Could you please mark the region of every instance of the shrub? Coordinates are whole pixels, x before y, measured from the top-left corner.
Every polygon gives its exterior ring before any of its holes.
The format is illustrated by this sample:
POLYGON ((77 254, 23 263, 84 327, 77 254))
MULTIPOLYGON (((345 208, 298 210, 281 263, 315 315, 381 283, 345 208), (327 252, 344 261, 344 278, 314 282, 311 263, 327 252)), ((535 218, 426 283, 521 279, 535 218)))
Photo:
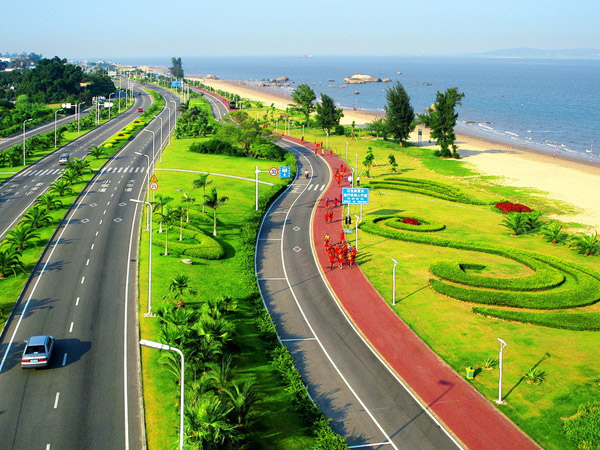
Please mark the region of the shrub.
POLYGON ((190 145, 189 150, 196 153, 207 154, 218 154, 230 156, 237 156, 241 157, 246 156, 245 152, 241 148, 236 147, 229 143, 218 139, 212 139, 208 141, 199 142, 195 142, 190 145))
POLYGON ((486 357, 482 363, 484 370, 491 370, 497 366, 499 362, 498 359, 491 357, 486 357))
POLYGON ((507 201, 503 201, 505 202, 500 202, 496 203, 495 207, 502 212, 506 214, 512 212, 525 213, 532 212, 532 209, 524 205, 507 201))
POLYGON ((396 229, 419 232, 429 232, 440 231, 445 229, 445 225, 441 223, 423 219, 421 218, 396 218, 393 220, 386 221, 386 225, 396 229), (405 219, 412 220, 416 220, 417 224, 406 223, 405 219))
POLYGON ((530 384, 540 384, 544 381, 546 376, 546 372, 540 369, 534 368, 533 368, 526 373, 524 377, 527 383, 530 384))
POLYGON ((572 417, 566 420, 563 425, 563 429, 568 440, 572 443, 579 449, 595 449, 600 448, 600 402, 589 402, 580 405, 576 414, 572 417))
POLYGON ((483 316, 505 320, 531 324, 553 328, 580 331, 600 331, 600 313, 596 312, 582 313, 574 313, 565 311, 555 312, 539 312, 508 310, 494 308, 478 307, 474 307, 472 311, 483 316))
POLYGON ((411 218, 407 217, 403 217, 405 218, 402 218, 402 222, 408 224, 417 226, 419 225, 419 221, 416 219, 411 218))

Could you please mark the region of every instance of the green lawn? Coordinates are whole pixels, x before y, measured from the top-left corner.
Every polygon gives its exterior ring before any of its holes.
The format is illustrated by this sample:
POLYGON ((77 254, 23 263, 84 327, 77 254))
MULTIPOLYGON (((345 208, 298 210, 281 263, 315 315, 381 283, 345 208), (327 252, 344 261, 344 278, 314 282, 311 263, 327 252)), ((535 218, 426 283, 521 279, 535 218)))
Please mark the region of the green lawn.
MULTIPOLYGON (((172 303, 171 298, 163 299, 171 279, 180 274, 188 275, 198 292, 194 299, 189 301, 189 308, 212 297, 229 296, 237 300, 239 306, 234 318, 237 331, 235 342, 237 349, 235 353, 236 378, 243 381, 253 379, 257 382, 261 400, 256 406, 256 420, 250 431, 249 443, 251 448, 288 449, 304 449, 312 446, 314 438, 292 406, 291 396, 285 392, 279 376, 270 363, 266 345, 259 337, 254 319, 256 315, 238 276, 242 262, 237 254, 241 243, 239 234, 240 224, 254 208, 254 182, 210 175, 208 179, 212 183, 207 189, 216 188, 220 197, 225 195, 230 198, 218 211, 218 240, 226 250, 226 258, 217 261, 195 260, 193 265, 184 265, 177 256, 162 257, 163 249, 153 245, 153 310, 165 303, 172 303)), ((149 450, 169 448, 177 438, 178 415, 176 404, 178 389, 173 378, 157 361, 157 351, 142 349, 145 414, 149 450)), ((157 169, 185 169, 243 176, 253 179, 256 164, 265 169, 279 162, 199 154, 186 151, 193 139, 173 140, 163 153, 163 163, 157 165, 157 169)), ((156 170, 159 188, 155 193, 172 197, 174 206, 182 205, 180 199, 185 191, 199 202, 202 198, 202 189, 192 190, 192 181, 199 175, 165 170, 156 170)), ((142 338, 159 339, 158 320, 143 317, 147 303, 147 275, 148 233, 143 231, 141 239, 139 286, 140 296, 140 330, 142 338)), ((267 182, 279 180, 262 173, 259 178, 267 182)), ((212 223, 201 225, 207 233, 212 233, 212 223)), ((178 230, 172 230, 169 240, 177 240, 178 230)), ((260 186, 261 192, 266 192, 266 186, 260 186)), ((206 210, 211 216, 213 210, 206 210)))

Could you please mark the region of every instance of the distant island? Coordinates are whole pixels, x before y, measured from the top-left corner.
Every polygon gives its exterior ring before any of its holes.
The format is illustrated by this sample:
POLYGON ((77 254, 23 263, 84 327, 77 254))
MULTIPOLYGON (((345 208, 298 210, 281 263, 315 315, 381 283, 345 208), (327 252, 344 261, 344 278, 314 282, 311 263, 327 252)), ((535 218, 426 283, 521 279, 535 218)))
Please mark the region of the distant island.
POLYGON ((473 56, 497 58, 538 58, 561 59, 600 59, 600 49, 584 48, 549 50, 523 47, 521 48, 503 49, 474 54, 473 56))
POLYGON ((347 84, 361 84, 375 82, 390 82, 392 79, 386 78, 382 79, 368 75, 357 73, 349 77, 345 77, 343 81, 347 84))

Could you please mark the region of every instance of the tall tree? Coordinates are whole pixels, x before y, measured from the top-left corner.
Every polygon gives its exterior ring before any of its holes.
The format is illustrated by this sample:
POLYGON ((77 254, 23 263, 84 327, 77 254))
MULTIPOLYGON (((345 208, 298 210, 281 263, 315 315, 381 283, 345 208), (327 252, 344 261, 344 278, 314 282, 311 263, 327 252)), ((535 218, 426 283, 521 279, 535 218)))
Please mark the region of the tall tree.
POLYGON ((415 114, 410 102, 410 98, 401 83, 397 82, 394 86, 387 89, 386 94, 387 103, 385 107, 386 115, 386 120, 387 130, 391 133, 394 138, 399 140, 403 146, 408 137, 415 127, 415 114))
POLYGON ((209 208, 213 209, 213 236, 217 236, 217 209, 225 203, 229 198, 226 196, 219 197, 216 188, 213 187, 210 194, 204 196, 204 204, 209 208))
POLYGON ((339 125, 340 120, 343 116, 343 110, 340 108, 336 108, 334 99, 324 94, 321 94, 321 102, 316 105, 316 113, 317 111, 316 121, 318 126, 328 133, 330 133, 331 129, 338 125, 339 125))
POLYGON ((176 78, 183 78, 184 76, 184 72, 183 70, 181 57, 173 57, 171 58, 172 62, 172 67, 168 68, 172 76, 176 78))
POLYGON ((308 84, 302 83, 292 92, 292 100, 296 103, 292 106, 292 110, 300 113, 304 115, 305 119, 305 124, 308 125, 310 115, 315 109, 314 101, 316 100, 316 96, 314 91, 312 89, 308 84))
POLYGON ((445 93, 437 92, 436 97, 436 101, 431 109, 424 114, 419 115, 419 122, 424 124, 431 129, 431 136, 440 147, 440 151, 436 152, 436 156, 460 158, 457 152, 457 146, 455 143, 456 137, 454 132, 454 128, 458 115, 455 111, 456 105, 461 105, 464 94, 458 91, 458 88, 448 88, 445 93))
MULTIPOLYGON (((194 180, 193 181, 193 187, 194 189, 201 188, 203 189, 203 197, 206 197, 206 187, 212 183, 212 181, 207 181, 207 179, 209 175, 208 173, 203 173, 205 174, 199 174, 198 178, 194 180)), ((203 202, 202 207, 202 213, 205 213, 205 205, 203 202)))

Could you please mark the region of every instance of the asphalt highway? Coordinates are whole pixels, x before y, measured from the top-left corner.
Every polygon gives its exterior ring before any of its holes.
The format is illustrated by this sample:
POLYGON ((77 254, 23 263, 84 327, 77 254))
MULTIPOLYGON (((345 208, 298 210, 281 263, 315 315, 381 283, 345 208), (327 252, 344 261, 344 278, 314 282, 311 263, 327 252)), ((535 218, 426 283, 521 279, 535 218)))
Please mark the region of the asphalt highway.
POLYGON ((150 95, 144 94, 136 96, 134 105, 127 111, 108 122, 73 141, 22 170, 0 185, 0 240, 6 233, 35 201, 39 195, 45 192, 54 181, 59 178, 64 171, 64 166, 59 165, 58 158, 61 153, 69 153, 72 158, 82 158, 87 155, 90 147, 100 145, 142 114, 137 112, 137 108, 148 108, 151 104, 150 95))
MULTIPOLYGON (((152 120, 144 130, 99 171, 70 210, 39 261, 4 330, 0 344, 0 426, 0 449, 138 449, 144 447, 143 414, 141 403, 140 370, 137 319, 137 251, 142 208, 130 201, 131 197, 141 199, 147 182, 148 162, 157 158, 161 147, 161 126, 163 139, 167 141, 170 114, 173 128, 178 98, 157 87, 172 107, 161 112, 162 121, 152 120), (25 339, 37 334, 53 334, 58 341, 49 369, 21 370, 19 362, 25 339)), ((73 151, 76 156, 85 154, 88 144, 73 151)))
POLYGON ((341 310, 320 273, 311 243, 311 225, 313 212, 319 197, 330 181, 329 168, 324 161, 302 146, 283 140, 280 145, 295 153, 298 163, 298 174, 303 174, 306 168, 311 175, 310 179, 296 178, 288 189, 274 202, 264 217, 259 235, 256 256, 256 272, 263 299, 276 325, 281 341, 291 352, 308 386, 311 397, 332 421, 332 427, 345 438, 351 448, 412 449, 456 449, 458 445, 433 417, 422 407, 363 339, 341 310))

